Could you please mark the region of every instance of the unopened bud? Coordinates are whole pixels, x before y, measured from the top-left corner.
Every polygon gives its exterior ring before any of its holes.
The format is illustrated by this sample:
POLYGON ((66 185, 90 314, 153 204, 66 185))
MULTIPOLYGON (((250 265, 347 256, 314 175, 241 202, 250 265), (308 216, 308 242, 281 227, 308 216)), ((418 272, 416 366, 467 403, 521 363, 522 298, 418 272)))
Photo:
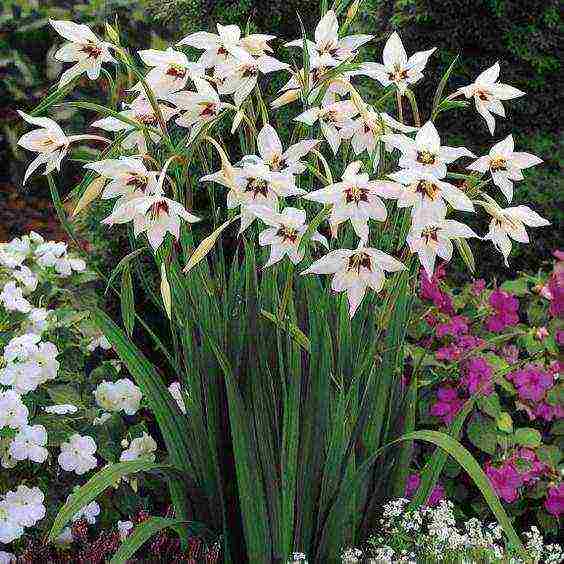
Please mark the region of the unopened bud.
POLYGON ((118 32, 117 26, 115 27, 106 22, 105 25, 105 29, 106 35, 110 42, 114 43, 115 45, 119 45, 120 43, 119 30, 118 32))
POLYGON ((244 113, 242 110, 238 110, 235 116, 234 117, 231 130, 231 134, 234 134, 244 117, 244 113))
POLYGON ((285 105, 295 101, 299 98, 300 92, 299 88, 293 90, 289 90, 285 92, 275 100, 271 102, 270 106, 273 108, 278 108, 285 105))
POLYGON ((355 18, 359 8, 360 4, 360 0, 354 0, 354 1, 350 6, 347 12, 347 14, 346 19, 348 23, 354 19, 355 18))

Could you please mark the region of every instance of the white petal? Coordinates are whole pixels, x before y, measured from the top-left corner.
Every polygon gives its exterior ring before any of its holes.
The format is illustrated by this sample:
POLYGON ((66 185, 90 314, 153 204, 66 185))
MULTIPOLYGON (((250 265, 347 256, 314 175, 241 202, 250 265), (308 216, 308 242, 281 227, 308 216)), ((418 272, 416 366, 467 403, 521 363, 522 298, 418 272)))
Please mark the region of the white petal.
POLYGON ((271 160, 274 155, 281 156, 283 150, 281 141, 275 129, 267 123, 261 130, 258 135, 257 144, 259 152, 262 158, 267 161, 271 160))
POLYGON ((498 61, 493 66, 487 69, 480 74, 476 79, 476 83, 487 84, 493 84, 498 79, 500 71, 500 66, 498 61))
POLYGON ((533 227, 538 227, 550 225, 550 222, 541 216, 536 212, 527 206, 521 205, 514 207, 506 208, 504 211, 509 215, 518 219, 526 225, 533 227))
POLYGON ((326 45, 337 41, 338 37, 338 29, 339 27, 337 18, 333 10, 329 10, 323 17, 318 24, 315 31, 315 41, 318 46, 326 45))
POLYGON ((511 159, 512 163, 515 164, 518 168, 523 169, 531 167, 542 163, 544 161, 536 156, 532 154, 525 152, 517 152, 512 154, 511 159))
POLYGON ((427 121, 421 128, 416 135, 415 140, 418 149, 422 151, 428 151, 433 154, 438 154, 441 144, 440 137, 434 125, 431 121, 427 121))
POLYGON ((397 32, 394 32, 386 42, 383 52, 383 62, 387 69, 391 69, 398 63, 402 69, 407 62, 408 58, 405 49, 397 32))

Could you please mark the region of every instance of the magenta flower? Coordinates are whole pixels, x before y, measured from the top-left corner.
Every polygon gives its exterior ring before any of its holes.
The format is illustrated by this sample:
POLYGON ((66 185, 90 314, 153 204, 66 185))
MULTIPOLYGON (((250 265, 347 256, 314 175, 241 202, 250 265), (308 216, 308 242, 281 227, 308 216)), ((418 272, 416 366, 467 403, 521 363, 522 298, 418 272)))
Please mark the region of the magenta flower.
POLYGON ((547 511, 551 514, 558 518, 564 513, 564 482, 561 482, 556 486, 549 488, 548 493, 547 499, 545 501, 544 505, 547 511))
POLYGON ((526 448, 522 448, 515 452, 515 459, 524 461, 528 463, 529 467, 526 471, 521 473, 524 483, 527 484, 534 482, 547 471, 548 467, 546 464, 539 460, 535 452, 531 449, 526 448))
POLYGON ((485 290, 486 286, 486 281, 483 279, 477 279, 473 281, 471 289, 472 293, 477 296, 481 295, 481 293, 485 290))
POLYGON ((485 471, 496 493, 506 502, 511 503, 517 500, 519 496, 518 490, 524 483, 523 478, 510 462, 506 461, 498 468, 492 466, 488 464, 485 471))
POLYGON ((462 380, 471 394, 482 393, 489 396, 493 391, 493 385, 492 380, 493 370, 486 360, 482 358, 473 358, 465 365, 465 373, 462 380))
POLYGON ((547 421, 551 421, 559 419, 564 418, 564 406, 558 405, 551 405, 545 402, 542 402, 533 407, 533 418, 538 417, 547 421))
MULTIPOLYGON (((421 479, 418 473, 411 473, 408 477, 404 494, 406 498, 411 499, 418 489, 421 483, 421 479)), ((445 491, 443 485, 437 484, 433 488, 425 505, 432 507, 436 506, 439 502, 445 498, 445 491)))
POLYGON ((502 331, 507 327, 517 325, 519 321, 518 311, 519 307, 519 301, 515 297, 508 293, 498 289, 490 294, 489 303, 495 312, 486 321, 486 330, 497 333, 502 331))
POLYGON ((554 381, 553 376, 536 366, 530 365, 520 370, 507 375, 507 379, 513 381, 519 395, 520 399, 524 401, 529 400, 534 402, 538 402, 544 397, 547 390, 552 387, 554 381))
POLYGON ((448 386, 441 386, 437 392, 437 401, 430 407, 430 415, 441 418, 445 424, 450 424, 458 413, 462 408, 464 404, 464 400, 458 396, 457 390, 455 388, 448 386))
POLYGON ((510 365, 516 363, 519 357, 519 350, 517 346, 510 344, 503 346, 499 352, 501 357, 507 361, 510 365))
POLYGON ((438 324, 436 328, 436 334, 437 338, 441 338, 446 336, 451 335, 455 337, 468 333, 468 321, 466 317, 462 316, 456 316, 451 318, 448 322, 444 323, 438 324))
POLYGON ((454 308, 450 296, 441 290, 439 286, 439 279, 443 276, 444 268, 441 272, 440 268, 435 271, 434 276, 430 279, 424 271, 422 270, 420 278, 420 287, 419 294, 421 298, 430 301, 443 313, 449 315, 454 315, 454 308))

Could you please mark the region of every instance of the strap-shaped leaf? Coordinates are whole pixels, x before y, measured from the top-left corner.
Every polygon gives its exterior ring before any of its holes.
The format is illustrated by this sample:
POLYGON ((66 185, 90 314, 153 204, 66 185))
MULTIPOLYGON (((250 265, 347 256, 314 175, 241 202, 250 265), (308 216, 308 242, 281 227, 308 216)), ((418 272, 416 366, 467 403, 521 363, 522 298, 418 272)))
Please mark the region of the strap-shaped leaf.
POLYGON ((104 491, 113 485, 125 476, 141 471, 156 470, 160 469, 165 470, 171 469, 172 467, 145 460, 137 460, 135 461, 123 462, 117 463, 102 469, 98 472, 85 484, 72 494, 64 505, 60 510, 55 519, 48 537, 49 541, 53 541, 61 532, 66 525, 79 510, 95 499, 104 491))
POLYGON ((124 541, 111 559, 109 564, 125 564, 145 542, 161 531, 168 528, 173 528, 180 532, 187 528, 190 533, 198 534, 206 530, 205 526, 200 523, 178 519, 159 517, 153 517, 136 526, 132 532, 124 541))

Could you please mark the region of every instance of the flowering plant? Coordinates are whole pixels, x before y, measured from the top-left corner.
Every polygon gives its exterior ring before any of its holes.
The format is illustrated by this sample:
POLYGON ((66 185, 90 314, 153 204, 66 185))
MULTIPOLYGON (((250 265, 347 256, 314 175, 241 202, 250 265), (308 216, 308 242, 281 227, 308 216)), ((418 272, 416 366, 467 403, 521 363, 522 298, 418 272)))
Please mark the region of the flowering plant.
MULTIPOLYGON (((121 363, 115 360, 102 360, 100 352, 108 351, 111 346, 103 334, 94 327, 81 305, 96 300, 92 287, 97 275, 86 269, 85 262, 68 251, 66 242, 45 241, 38 233, 32 233, 0 245, 0 344, 2 351, 0 362, 0 455, 2 492, 0 496, 0 546, 8 544, 15 549, 20 549, 47 528, 57 510, 77 486, 98 467, 121 460, 154 459, 157 447, 140 416, 132 417, 141 410, 142 393, 129 378, 120 377, 121 363)), ((95 524, 103 508, 101 520, 106 525, 127 514, 144 501, 138 480, 121 489, 110 499, 93 501, 73 514, 70 527, 66 528, 57 539, 58 544, 70 544, 77 533, 76 528, 95 524)))
MULTIPOLYGON (((431 279, 423 275, 420 282, 421 320, 413 329, 412 336, 418 344, 411 347, 413 358, 418 367, 414 376, 426 390, 420 405, 420 425, 450 426, 479 458, 490 481, 510 513, 524 523, 536 522, 546 532, 557 533, 559 520, 564 512, 562 472, 562 424, 564 417, 559 349, 563 340, 562 295, 564 287, 562 253, 555 252, 556 262, 552 274, 525 275, 489 290, 484 280, 476 280, 455 294, 449 287, 442 267, 431 279)), ((429 502, 433 504, 444 495, 462 504, 471 499, 471 488, 461 480, 457 468, 449 468, 429 502)), ((471 506, 481 514, 484 508, 474 500, 471 506)))
MULTIPOLYGON (((503 186, 506 201, 512 202, 508 184, 522 179, 521 170, 539 162, 531 154, 514 152, 510 141, 486 158, 476 158, 468 148, 444 145, 436 128, 444 113, 468 105, 461 97, 472 95, 491 128, 491 113, 502 114, 501 101, 523 94, 498 82, 495 66, 468 88, 443 96, 453 65, 439 84, 428 120, 422 120, 414 90, 434 49, 408 56, 397 33, 385 43, 381 63, 360 61, 359 49, 373 37, 349 33, 360 2, 321 3, 322 17, 311 40, 306 33, 286 45, 291 65, 274 56, 274 35, 245 34, 233 24, 193 33, 166 49, 128 53, 116 28, 108 25, 104 40, 84 25, 55 21, 52 25, 66 41, 55 57, 70 64, 53 94, 24 119, 40 127, 22 137, 20 144, 37 154, 30 172, 44 165, 55 206, 71 237, 73 229, 62 206, 53 173, 77 142, 103 143, 99 157, 88 163, 83 181, 73 190, 79 214, 99 197, 115 202, 103 224, 128 228, 132 247, 106 279, 120 294, 123 330, 99 309, 91 308, 90 319, 110 342, 153 411, 169 457, 161 463, 123 461, 99 472, 63 506, 50 533, 54 539, 78 508, 91 502, 109 483, 144 469, 167 471, 175 515, 164 521, 150 520, 120 547, 117 562, 125 561, 138 547, 137 541, 167 526, 179 531, 183 546, 199 520, 223 534, 226 559, 271 562, 302 548, 319 561, 335 558, 344 542, 368 530, 378 499, 405 488, 412 441, 424 440, 447 451, 471 474, 514 545, 521 543, 482 470, 465 449, 446 433, 413 430, 417 387, 403 398, 399 381, 419 264, 432 277, 437 257, 450 261, 455 247, 469 265, 474 261, 467 239, 490 239, 507 260, 513 241, 528 242, 526 228, 549 224, 528 206, 501 207, 485 188, 491 182, 503 186), (91 125, 105 136, 68 135, 49 118, 38 118, 85 73, 91 80, 103 75, 112 85, 128 80, 127 101, 120 107, 80 101, 69 104, 100 115, 91 125), (135 308, 136 290, 141 289, 168 321, 166 342, 135 308), (480 208, 491 217, 489 232, 483 237, 451 215, 472 214, 480 208), (160 358, 149 360, 134 343, 136 330, 144 330, 160 358), (264 98, 274 110, 291 104, 293 132, 270 113, 264 98), (275 72, 288 80, 273 100, 267 86, 275 72), (179 382, 170 394, 157 366, 179 382), (203 240, 192 226, 200 223, 211 230, 203 240), (238 238, 228 235, 231 224, 239 225, 238 238), (188 48, 201 53, 193 61, 188 48), (205 217, 203 201, 212 211, 205 217), (381 459, 383 474, 374 466, 381 459)), ((99 397, 112 394, 104 387, 99 397)))

